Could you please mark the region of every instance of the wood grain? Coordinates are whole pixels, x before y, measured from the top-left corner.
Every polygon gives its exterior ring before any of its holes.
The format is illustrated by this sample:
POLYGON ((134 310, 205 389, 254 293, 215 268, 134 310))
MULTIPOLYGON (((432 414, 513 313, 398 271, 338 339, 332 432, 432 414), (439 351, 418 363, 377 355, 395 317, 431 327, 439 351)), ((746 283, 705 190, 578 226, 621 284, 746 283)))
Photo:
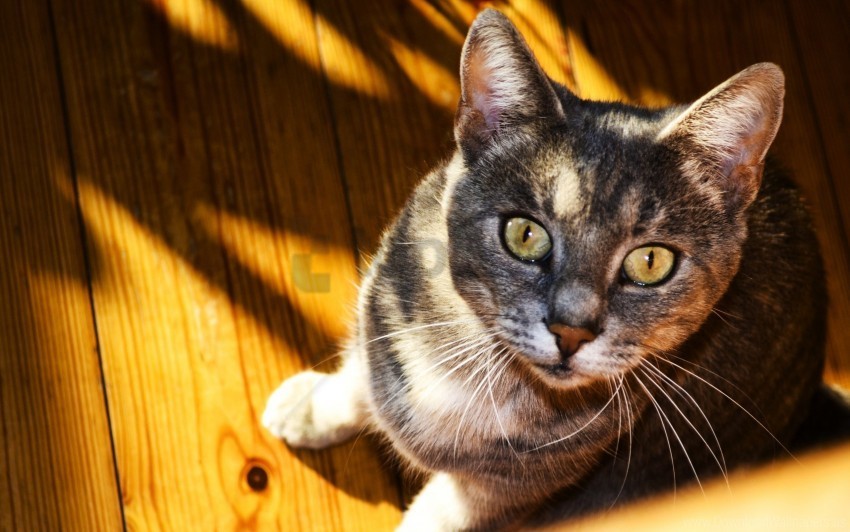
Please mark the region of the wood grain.
POLYGON ((174 10, 175 4, 94 2, 81 11, 78 2, 55 1, 67 93, 87 243, 98 257, 98 273, 92 283, 113 422, 127 525, 134 529, 337 529, 350 522, 385 528, 397 520, 397 488, 366 439, 324 453, 292 452, 260 427, 258 419, 267 397, 283 378, 334 354, 336 339, 344 332, 356 274, 351 235, 321 78, 315 72, 316 40, 311 12, 298 2, 275 2, 276 21, 262 17, 270 4, 195 3, 174 10), (274 34, 297 27, 299 54, 291 54, 274 34), (268 486, 252 491, 245 478, 254 466, 267 472, 268 486))
MULTIPOLYGON (((823 209, 836 213, 840 220, 830 225, 822 239, 822 246, 847 252, 850 233, 850 154, 846 144, 850 136, 850 101, 844 96, 850 93, 850 54, 850 7, 847 2, 831 1, 819 4, 818 9, 797 0, 788 0, 790 21, 792 25, 789 29, 795 37, 802 66, 802 83, 810 104, 812 123, 816 128, 807 132, 820 146, 824 160, 824 169, 831 178, 815 208, 821 208, 821 202, 828 199, 831 204, 823 209)), ((840 272, 831 274, 832 309, 836 317, 829 322, 833 337, 843 333, 843 341, 833 341, 832 356, 828 362, 827 373, 830 378, 850 388, 850 352, 846 343, 850 321, 850 283, 847 279, 850 274, 845 268, 844 275, 840 272)))
POLYGON ((319 49, 324 70, 337 76, 359 74, 368 80, 359 91, 333 82, 328 87, 340 151, 340 160, 347 188, 358 251, 365 253, 374 253, 380 233, 396 214, 416 183, 430 166, 447 154, 451 139, 453 109, 458 97, 456 75, 461 43, 456 37, 465 33, 463 12, 455 13, 449 33, 426 19, 423 3, 381 2, 354 3, 343 0, 319 0, 315 2, 317 27, 320 35, 337 34, 340 38, 319 40, 319 49))
POLYGON ((850 71, 847 67, 850 44, 850 6, 846 1, 832 0, 820 3, 817 10, 799 0, 787 0, 789 18, 802 63, 805 82, 818 130, 817 139, 822 143, 834 190, 834 201, 842 216, 844 239, 850 234, 850 208, 847 203, 850 198, 850 181, 845 176, 850 175, 850 153, 847 149, 847 140, 850 136, 850 101, 842 95, 850 93, 850 71))
POLYGON ((0 82, 0 251, 0 382, 0 530, 116 530, 122 527, 121 510, 89 295, 88 280, 71 176, 49 14, 37 3, 4 3, 0 11, 0 64, 5 73, 0 82))
MULTIPOLYGON (((487 5, 501 9, 515 22, 550 75, 587 98, 633 101, 652 106, 694 99, 744 66, 768 59, 782 64, 788 79, 786 118, 774 151, 792 170, 813 208, 830 279, 829 379, 850 386, 850 274, 847 131, 848 45, 848 2, 830 0, 813 9, 799 0, 617 2, 419 0, 360 2, 337 0, 92 0, 4 2, 0 17, 0 129, 0 290, 5 304, 0 309, 0 530, 111 530, 134 529, 389 530, 398 522, 402 496, 395 473, 369 437, 323 452, 293 452, 265 432, 257 421, 269 393, 286 377, 306 367, 334 368, 336 348, 351 322, 359 268, 422 175, 451 150, 461 44, 475 13, 487 5), (269 476, 264 489, 250 487, 250 472, 269 476)), ((846 463, 846 449, 782 471, 769 471, 734 501, 713 496, 693 510, 740 517, 739 509, 758 508, 764 491, 804 503, 800 515, 847 519, 841 508, 827 508, 795 486, 831 486, 846 463)), ((663 500, 642 516, 609 522, 653 527, 685 515, 663 500)), ((846 485, 829 492, 846 497, 846 485)))

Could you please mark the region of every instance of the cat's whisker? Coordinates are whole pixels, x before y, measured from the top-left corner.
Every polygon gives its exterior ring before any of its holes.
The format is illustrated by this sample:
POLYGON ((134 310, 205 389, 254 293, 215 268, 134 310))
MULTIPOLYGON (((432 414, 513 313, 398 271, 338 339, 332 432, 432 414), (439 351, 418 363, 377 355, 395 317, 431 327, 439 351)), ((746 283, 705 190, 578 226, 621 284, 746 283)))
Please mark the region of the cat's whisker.
MULTIPOLYGON (((622 427, 623 423, 623 412, 625 409, 627 399, 625 395, 625 389, 621 387, 614 392, 617 397, 618 423, 616 444, 613 456, 614 460, 613 462, 615 465, 619 457, 619 448, 623 433, 622 427)), ((625 476, 617 495, 609 507, 609 509, 614 506, 619 498, 625 484, 625 480, 628 473, 629 462, 627 462, 626 476, 625 476)), ((613 388, 613 377, 609 376, 608 378, 610 386, 613 388)), ((620 375, 620 382, 622 383, 626 375, 620 375)), ((628 458, 630 461, 630 452, 628 458)), ((611 470, 615 469, 613 465, 611 470)), ((629 435, 631 434, 629 429, 629 435)))
POLYGON ((723 315, 718 312, 716 308, 709 308, 710 312, 717 316, 721 321, 732 329, 733 329, 737 331, 740 329, 734 325, 724 318, 723 315))
POLYGON ((710 454, 714 459, 724 478, 728 490, 729 486, 728 476, 724 464, 718 457, 715 451, 688 417, 681 409, 674 400, 661 385, 658 381, 656 376, 655 379, 652 374, 645 370, 645 365, 638 367, 650 383, 656 387, 679 414, 685 422, 694 432, 707 448, 710 454))
MULTIPOLYGON (((664 412, 659 402, 659 410, 666 420, 675 438, 678 442, 693 473, 696 481, 699 486, 701 492, 705 495, 703 487, 695 466, 685 445, 668 416, 664 412)), ((646 373, 644 371, 644 374, 651 383, 658 387, 657 383, 646 373)), ((685 419, 686 422, 690 425, 689 421, 673 402, 673 405, 685 419)), ((641 383, 645 390, 651 395, 651 392, 641 383)), ((659 387, 662 392, 670 400, 669 396, 659 387)), ((695 430, 692 425, 691 427, 694 431, 695 430)))
POLYGON ((632 413, 632 406, 628 395, 632 393, 626 376, 624 374, 621 378, 621 382, 625 385, 622 389, 623 398, 626 405, 626 409, 628 433, 629 440, 627 462, 623 480, 617 495, 612 506, 619 498, 622 493, 627 481, 629 472, 630 470, 633 446, 633 440, 632 431, 634 427, 634 421, 632 413))
POLYGON ((343 351, 340 351, 326 357, 309 367, 309 370, 314 370, 320 366, 327 363, 336 358, 342 357, 344 353, 343 351))
POLYGON ((658 359, 666 362, 674 366, 698 379, 725 397, 746 414, 756 423, 795 461, 799 463, 797 458, 763 423, 737 401, 729 395, 705 379, 693 372, 672 361, 660 356, 657 356, 658 359))
POLYGON ((431 384, 421 396, 414 409, 418 409, 421 405, 424 399, 455 373, 480 357, 482 353, 482 349, 486 349, 490 339, 488 336, 466 347, 458 353, 442 360, 431 367, 435 368, 451 359, 461 355, 470 351, 476 350, 475 354, 467 357, 461 362, 441 376, 438 380, 431 384))
POLYGON ((407 334, 415 331, 437 327, 449 327, 455 325, 462 325, 472 323, 481 322, 476 318, 470 318, 472 319, 454 320, 432 323, 428 323, 396 331, 370 339, 364 344, 370 344, 385 339, 407 334))
POLYGON ((685 358, 678 356, 673 352, 668 351, 664 352, 658 351, 656 352, 650 353, 657 357, 662 357, 665 359, 673 358, 683 363, 689 364, 697 370, 710 374, 732 387, 735 391, 739 393, 750 402, 761 415, 764 416, 764 414, 753 399, 742 389, 730 380, 706 367, 685 358))
MULTIPOLYGON (((458 423, 454 441, 454 457, 456 460, 459 439, 461 431, 463 427, 463 423, 471 407, 478 395, 483 389, 487 379, 483 379, 468 397, 467 404, 458 423)), ((463 386, 465 386, 479 373, 487 370, 487 364, 485 359, 483 362, 479 362, 479 367, 464 381, 463 386)), ((503 350, 507 349, 506 346, 503 350)))
MULTIPOLYGON (((498 332, 489 332, 483 336, 476 338, 480 333, 471 334, 457 341, 444 344, 444 346, 466 342, 468 342, 456 348, 460 351, 450 350, 424 372, 429 372, 446 363, 472 350, 479 350, 487 345, 493 337, 497 336, 498 332)), ((468 357, 439 378, 435 383, 431 384, 421 396, 414 408, 418 409, 425 397, 435 389, 446 379, 473 360, 476 357, 468 357)), ((441 348, 438 347, 421 356, 425 356, 432 354, 441 348)), ((395 394, 387 400, 395 398, 398 394, 395 394)))
POLYGON ((494 384, 498 385, 507 372, 508 368, 510 368, 512 363, 517 357, 517 352, 513 350, 508 350, 507 354, 505 355, 507 358, 506 362, 499 369, 494 380, 494 384))
POLYGON ((469 342, 462 346, 460 351, 450 350, 443 355, 438 361, 431 366, 423 370, 423 373, 427 373, 467 352, 473 348, 487 343, 499 335, 498 331, 485 333, 482 337, 481 333, 472 334, 455 341, 446 343, 433 349, 421 355, 423 357, 430 356, 451 345, 455 346, 459 343, 469 342))
POLYGON ((744 319, 740 316, 719 308, 717 307, 713 307, 713 310, 717 313, 722 314, 731 318, 741 321, 744 319))
MULTIPOLYGON (((699 412, 701 416, 706 423, 713 436, 720 454, 720 460, 722 463, 721 470, 728 486, 728 469, 723 451, 722 446, 714 428, 704 411, 693 396, 684 388, 674 380, 665 374, 658 368, 651 364, 648 360, 644 360, 645 364, 642 367, 647 369, 671 385, 674 391, 681 397, 692 404, 699 412)), ((706 446, 710 448, 706 442, 706 446)))
MULTIPOLYGON (((633 372, 632 374, 637 382, 643 390, 658 415, 660 424, 667 443, 671 464, 673 487, 673 496, 675 502, 677 495, 677 481, 676 468, 672 446, 666 426, 665 422, 666 418, 663 414, 658 404, 648 389, 642 382, 637 374, 633 372)), ((670 423, 668 419, 666 423, 670 423)), ((671 430, 673 430, 671 425, 671 430)))
MULTIPOLYGON (((527 453, 536 451, 549 446, 562 442, 571 438, 580 433, 596 420, 607 408, 614 400, 614 395, 612 395, 599 411, 588 421, 578 429, 571 433, 565 436, 544 444, 538 446, 527 451, 527 453)), ((622 383, 621 382, 617 389, 619 390, 622 383)))
POLYGON ((606 380, 610 393, 616 394, 616 406, 618 423, 617 426, 617 437, 613 453, 613 457, 616 461, 619 455, 619 449, 622 432, 622 406, 621 402, 622 400, 619 394, 619 390, 615 391, 613 385, 613 377, 609 375, 606 375, 606 380))
MULTIPOLYGON (((391 402, 397 398, 402 394, 406 393, 408 390, 402 387, 381 402, 384 404, 391 402)), ((462 338, 457 342, 459 343, 464 341, 477 335, 478 334, 472 334, 462 338)), ((452 353, 451 351, 443 356, 450 357, 452 353)), ((396 381, 396 385, 403 377, 399 377, 396 381)), ((433 350, 429 353, 432 353, 436 350, 433 350)), ((454 342, 450 342, 447 344, 451 344, 454 342)), ((439 365, 439 362, 435 365, 439 365)))
MULTIPOLYGON (((512 445, 499 415, 493 391, 493 384, 491 380, 491 371, 496 367, 493 363, 493 358, 496 358, 500 355, 493 356, 491 351, 489 358, 490 367, 486 373, 486 377, 488 385, 488 391, 495 417, 506 443, 519 462, 519 463, 524 465, 524 463, 512 445)), ((510 354, 504 355, 506 359, 510 357, 510 354)), ((504 349, 500 353, 504 353, 504 349)))

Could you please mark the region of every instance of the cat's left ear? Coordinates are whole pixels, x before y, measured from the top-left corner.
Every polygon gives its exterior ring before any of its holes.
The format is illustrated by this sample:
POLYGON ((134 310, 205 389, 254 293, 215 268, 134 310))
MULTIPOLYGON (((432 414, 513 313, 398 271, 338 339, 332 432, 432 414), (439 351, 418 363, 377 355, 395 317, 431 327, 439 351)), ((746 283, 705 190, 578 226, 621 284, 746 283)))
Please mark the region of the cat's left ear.
POLYGON ((680 154, 683 171, 702 182, 715 186, 722 192, 727 205, 731 210, 740 212, 755 199, 761 184, 765 156, 777 133, 783 115, 784 76, 780 68, 773 63, 760 63, 747 68, 717 87, 692 105, 665 127, 657 137, 657 141, 667 144, 680 154))
POLYGON ((531 122, 563 118, 562 106, 548 78, 538 63, 522 36, 505 16, 491 8, 480 13, 471 26, 461 55, 461 98, 455 120, 455 138, 467 157, 475 157, 493 137, 503 131, 522 126, 531 122))

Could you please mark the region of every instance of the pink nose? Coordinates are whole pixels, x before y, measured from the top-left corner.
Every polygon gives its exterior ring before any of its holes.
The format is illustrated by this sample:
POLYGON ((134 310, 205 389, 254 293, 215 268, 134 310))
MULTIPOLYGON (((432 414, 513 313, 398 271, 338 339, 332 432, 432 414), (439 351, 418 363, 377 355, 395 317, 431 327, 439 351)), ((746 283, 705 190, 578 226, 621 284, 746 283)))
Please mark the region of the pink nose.
POLYGON ((564 358, 570 357, 578 351, 584 343, 593 341, 596 335, 587 329, 572 327, 558 323, 554 323, 549 326, 549 330, 557 337, 557 345, 564 358))

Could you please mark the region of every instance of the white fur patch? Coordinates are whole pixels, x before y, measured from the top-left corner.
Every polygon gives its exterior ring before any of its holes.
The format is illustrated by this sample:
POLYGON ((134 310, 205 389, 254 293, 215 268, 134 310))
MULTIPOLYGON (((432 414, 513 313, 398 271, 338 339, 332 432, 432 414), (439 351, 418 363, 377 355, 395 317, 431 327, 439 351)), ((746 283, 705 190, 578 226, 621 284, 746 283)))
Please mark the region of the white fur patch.
POLYGON ((367 414, 364 401, 365 376, 362 365, 349 363, 339 372, 332 374, 324 374, 311 371, 302 372, 286 380, 270 397, 262 417, 262 424, 275 436, 284 440, 291 446, 318 449, 342 442, 351 437, 366 424, 367 414))
POLYGON ((554 203, 553 207, 555 212, 558 216, 566 218, 571 217, 581 212, 583 205, 583 200, 581 196, 580 179, 578 175, 570 168, 564 168, 556 179, 555 184, 554 203))
POLYGON ((417 495, 409 509, 405 512, 403 520, 396 532, 437 532, 468 529, 474 522, 473 509, 464 497, 461 489, 454 478, 446 473, 437 473, 429 481, 421 492, 417 495))
POLYGON ((447 219, 449 212, 450 201, 457 183, 465 173, 466 169, 461 151, 457 149, 445 169, 446 182, 441 200, 441 207, 443 219, 447 219))

